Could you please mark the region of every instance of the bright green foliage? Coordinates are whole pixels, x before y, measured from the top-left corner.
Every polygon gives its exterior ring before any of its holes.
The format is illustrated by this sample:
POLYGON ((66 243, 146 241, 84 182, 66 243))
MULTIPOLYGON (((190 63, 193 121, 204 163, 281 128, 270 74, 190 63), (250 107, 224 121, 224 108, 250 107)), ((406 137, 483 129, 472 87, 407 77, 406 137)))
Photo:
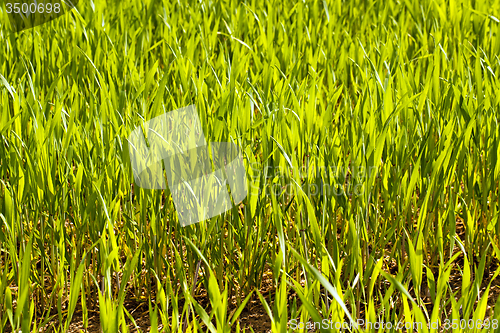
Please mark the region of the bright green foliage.
POLYGON ((499 251, 500 107, 500 19, 500 3, 489 0, 412 0, 210 1, 96 1, 83 1, 68 15, 17 35, 10 30, 4 6, 0 13, 0 332, 49 330, 64 333, 79 311, 85 329, 94 310, 99 312, 103 332, 126 332, 135 326, 130 301, 148 306, 152 332, 214 332, 249 331, 238 319, 250 299, 260 301, 272 332, 286 332, 289 320, 349 322, 360 319, 388 322, 450 322, 454 319, 500 320, 500 304, 495 307, 499 251), (169 191, 145 190, 134 186, 126 137, 143 121, 189 104, 196 104, 208 141, 234 141, 243 151, 250 191, 242 206, 210 220, 181 229, 169 191), (260 288, 267 276, 273 282, 272 292, 265 295, 260 288), (198 296, 206 293, 206 304, 198 296))

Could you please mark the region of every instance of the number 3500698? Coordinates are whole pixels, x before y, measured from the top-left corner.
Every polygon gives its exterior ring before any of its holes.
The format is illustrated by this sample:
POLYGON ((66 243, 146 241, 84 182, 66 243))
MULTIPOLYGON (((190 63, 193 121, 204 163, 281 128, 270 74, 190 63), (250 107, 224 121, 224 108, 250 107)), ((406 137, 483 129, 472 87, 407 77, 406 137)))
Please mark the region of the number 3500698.
POLYGON ((32 4, 24 3, 6 3, 7 13, 14 13, 18 14, 20 13, 29 14, 27 13, 33 14, 37 13, 42 14, 46 13, 49 14, 53 12, 56 13, 61 13, 61 4, 59 3, 51 4, 53 3, 30 3, 32 4))

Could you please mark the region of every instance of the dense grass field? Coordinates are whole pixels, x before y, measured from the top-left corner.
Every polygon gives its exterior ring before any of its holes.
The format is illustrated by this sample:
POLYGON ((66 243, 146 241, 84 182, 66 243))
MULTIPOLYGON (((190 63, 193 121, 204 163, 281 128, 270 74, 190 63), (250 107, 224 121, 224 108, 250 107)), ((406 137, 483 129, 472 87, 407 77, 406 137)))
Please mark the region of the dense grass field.
POLYGON ((3 3, 0 17, 0 332, 282 332, 335 331, 349 323, 373 323, 342 331, 375 332, 374 324, 386 325, 377 332, 394 332, 387 323, 407 325, 401 332, 489 332, 500 326, 499 282, 500 234, 499 212, 500 146, 499 112, 500 108, 500 3, 491 0, 279 1, 252 0, 240 1, 100 1, 81 1, 70 13, 36 28, 13 33, 3 3), (160 114, 192 104, 196 106, 207 141, 234 142, 241 149, 247 171, 248 195, 243 202, 224 214, 184 228, 180 226, 169 190, 146 190, 134 185, 127 138, 136 127, 160 114))

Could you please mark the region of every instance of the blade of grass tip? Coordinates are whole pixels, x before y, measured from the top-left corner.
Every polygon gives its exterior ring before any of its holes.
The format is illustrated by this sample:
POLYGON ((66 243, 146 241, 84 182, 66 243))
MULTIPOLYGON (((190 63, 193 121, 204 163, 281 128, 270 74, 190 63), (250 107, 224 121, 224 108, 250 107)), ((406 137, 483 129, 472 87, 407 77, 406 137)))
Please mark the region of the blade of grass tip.
POLYGON ((15 90, 8 82, 3 75, 0 74, 0 80, 2 83, 7 89, 9 93, 14 100, 16 99, 16 94, 17 94, 15 90))
POLYGON ((290 166, 291 169, 293 169, 293 165, 288 155, 282 146, 277 141, 272 135, 271 138, 276 144, 287 162, 290 166))

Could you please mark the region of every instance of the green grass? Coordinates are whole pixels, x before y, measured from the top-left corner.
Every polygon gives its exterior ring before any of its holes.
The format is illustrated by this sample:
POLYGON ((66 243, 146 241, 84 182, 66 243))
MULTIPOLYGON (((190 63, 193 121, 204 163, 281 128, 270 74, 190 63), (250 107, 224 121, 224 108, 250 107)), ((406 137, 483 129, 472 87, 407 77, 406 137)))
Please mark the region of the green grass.
POLYGON ((131 302, 148 307, 152 332, 211 332, 252 331, 237 320, 250 299, 261 303, 273 332, 286 332, 289 320, 303 321, 329 319, 338 322, 361 319, 388 322, 451 323, 453 319, 500 320, 500 308, 497 304, 500 249, 499 197, 500 85, 500 4, 492 1, 298 1, 97 1, 83 1, 67 16, 18 34, 11 32, 4 6, 0 15, 0 333, 14 330, 66 332, 76 312, 86 328, 92 315, 97 312, 103 332, 126 332, 137 318, 127 304, 131 302), (134 186, 126 138, 142 121, 192 103, 197 107, 207 141, 234 141, 242 150, 248 174, 249 193, 242 206, 210 220, 181 229, 169 191, 145 190, 134 186), (272 280, 271 293, 263 295, 261 286, 268 275, 272 280), (349 189, 350 196, 342 194, 337 184, 349 189), (284 194, 272 192, 282 186, 287 189, 284 194))

